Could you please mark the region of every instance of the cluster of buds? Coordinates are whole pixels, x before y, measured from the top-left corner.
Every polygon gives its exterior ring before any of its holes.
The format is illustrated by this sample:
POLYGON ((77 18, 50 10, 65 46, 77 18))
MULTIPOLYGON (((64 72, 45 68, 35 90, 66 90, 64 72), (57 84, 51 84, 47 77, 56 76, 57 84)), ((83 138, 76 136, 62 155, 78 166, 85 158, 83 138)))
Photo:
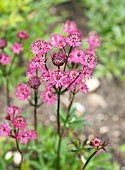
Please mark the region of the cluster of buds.
POLYGON ((66 21, 63 25, 62 30, 66 36, 56 33, 52 34, 50 37, 50 41, 48 42, 41 39, 34 40, 31 46, 31 50, 34 55, 30 62, 29 67, 25 75, 30 79, 27 84, 23 84, 18 85, 16 93, 17 97, 21 100, 29 99, 29 87, 36 89, 40 86, 41 82, 45 84, 45 89, 41 95, 44 102, 48 104, 53 104, 56 99, 56 95, 59 89, 61 94, 67 91, 73 92, 75 90, 86 93, 88 92, 88 88, 86 84, 86 80, 91 78, 94 70, 96 66, 97 59, 96 54, 96 49, 100 44, 100 38, 97 34, 92 32, 88 36, 87 40, 88 44, 88 48, 84 51, 81 46, 82 44, 82 35, 81 31, 77 28, 76 23, 72 21, 66 21), (56 67, 51 70, 47 65, 48 59, 56 67), (39 77, 35 72, 39 71, 39 77), (19 90, 21 86, 25 87, 19 90), (23 97, 21 97, 22 95, 23 93, 23 97))
POLYGON ((27 144, 31 139, 36 140, 37 138, 37 132, 34 130, 30 130, 26 129, 27 124, 26 122, 26 118, 22 116, 21 111, 21 109, 19 107, 15 106, 9 106, 7 109, 7 114, 5 118, 8 122, 3 122, 0 126, 0 136, 8 136, 14 138, 22 143, 27 144))

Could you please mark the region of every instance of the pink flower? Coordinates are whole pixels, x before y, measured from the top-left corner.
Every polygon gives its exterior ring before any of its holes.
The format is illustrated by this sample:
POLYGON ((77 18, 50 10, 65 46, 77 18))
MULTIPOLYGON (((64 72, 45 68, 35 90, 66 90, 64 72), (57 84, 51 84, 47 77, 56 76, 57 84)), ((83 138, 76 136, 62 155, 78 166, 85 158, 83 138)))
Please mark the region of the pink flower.
POLYGON ((52 63, 56 66, 61 66, 65 63, 66 59, 66 55, 64 53, 60 52, 58 53, 54 53, 52 56, 52 63))
POLYGON ((17 32, 16 36, 21 40, 27 40, 29 37, 28 33, 24 31, 21 31, 17 32))
POLYGON ((86 84, 84 82, 80 82, 79 87, 79 91, 82 92, 87 93, 88 92, 88 88, 86 84))
POLYGON ((30 139, 36 140, 37 138, 37 131, 35 130, 29 130, 30 139))
POLYGON ((41 83, 39 78, 35 76, 31 78, 28 82, 28 84, 31 88, 36 89, 40 86, 41 83))
POLYGON ((21 109, 19 107, 15 106, 8 106, 7 108, 7 112, 9 115, 20 114, 21 113, 21 109))
POLYGON ((64 48, 66 46, 65 37, 59 34, 52 34, 50 38, 50 44, 53 46, 51 47, 64 48))
POLYGON ((96 66, 97 58, 95 54, 96 53, 94 53, 90 51, 85 51, 82 63, 84 67, 85 66, 91 69, 94 69, 96 66))
POLYGON ((14 126, 15 127, 21 129, 21 128, 25 128, 27 124, 26 123, 26 119, 24 117, 20 116, 17 116, 12 118, 12 123, 14 126))
POLYGON ((10 56, 4 53, 2 53, 2 55, 0 59, 0 63, 3 65, 7 65, 10 64, 11 60, 10 56))
POLYGON ((6 47, 7 45, 7 40, 3 38, 0 38, 0 49, 2 49, 6 47))
POLYGON ((30 91, 28 86, 26 84, 22 83, 23 84, 19 84, 16 91, 16 96, 17 96, 19 100, 23 100, 27 99, 30 95, 30 91))
POLYGON ((78 63, 82 63, 83 58, 84 54, 84 50, 80 49, 81 48, 77 48, 75 49, 71 52, 69 57, 68 60, 70 62, 78 63))
POLYGON ((17 135, 16 134, 16 138, 19 142, 20 140, 20 143, 27 144, 30 139, 31 135, 30 136, 29 130, 21 129, 17 135))
POLYGON ((23 50, 22 45, 23 44, 17 42, 15 43, 14 43, 12 47, 11 46, 13 53, 17 54, 21 54, 19 53, 23 50))
POLYGON ((37 40, 36 40, 32 43, 31 48, 33 54, 44 54, 48 52, 51 48, 51 47, 50 43, 47 42, 43 40, 39 39, 37 40))
POLYGON ((93 32, 92 32, 90 33, 89 33, 87 41, 91 46, 95 47, 100 46, 100 36, 97 34, 93 32))
POLYGON ((48 68, 48 70, 43 69, 42 71, 41 78, 42 82, 46 82, 50 80, 50 76, 51 72, 48 68))
POLYGON ((12 129, 10 125, 7 123, 2 123, 0 126, 0 136, 10 136, 11 134, 12 129))
POLYGON ((50 79, 50 83, 51 85, 57 87, 55 88, 61 87, 65 87, 67 85, 68 77, 66 73, 67 72, 65 72, 62 70, 56 70, 53 72, 51 72, 50 79))
POLYGON ((71 21, 66 21, 63 25, 63 32, 68 32, 69 34, 69 32, 77 30, 77 27, 75 22, 71 21))
POLYGON ((56 94, 54 94, 55 91, 52 87, 48 86, 42 94, 43 101, 48 104, 49 104, 49 105, 54 103, 56 100, 56 94))
POLYGON ((82 74, 85 81, 88 79, 91 79, 92 77, 93 70, 87 67, 83 67, 82 74))
POLYGON ((80 46, 82 42, 82 33, 78 30, 74 32, 70 32, 68 36, 67 38, 66 36, 66 41, 68 45, 73 47, 80 46))
POLYGON ((37 68, 42 69, 44 68, 45 64, 45 57, 44 57, 39 54, 39 56, 37 53, 37 55, 33 57, 33 58, 30 62, 30 68, 37 69, 37 68))
POLYGON ((97 136, 95 139, 94 137, 93 146, 98 149, 102 146, 102 141, 100 139, 99 140, 97 136))
POLYGON ((29 78, 36 76, 36 69, 34 68, 29 68, 26 72, 26 77, 29 78))

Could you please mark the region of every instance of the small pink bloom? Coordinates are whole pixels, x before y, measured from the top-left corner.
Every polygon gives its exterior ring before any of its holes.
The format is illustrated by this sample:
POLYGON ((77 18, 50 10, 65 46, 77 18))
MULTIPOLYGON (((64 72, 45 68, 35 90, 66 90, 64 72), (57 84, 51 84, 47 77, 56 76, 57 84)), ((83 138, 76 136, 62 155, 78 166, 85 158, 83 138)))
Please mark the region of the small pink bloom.
POLYGON ((61 66, 65 63, 66 59, 66 55, 64 53, 60 52, 58 53, 54 53, 52 56, 52 63, 56 66, 61 66))
POLYGON ((82 74, 85 81, 88 79, 91 79, 92 77, 93 70, 87 67, 83 67, 82 74))
POLYGON ((82 34, 78 29, 77 31, 71 32, 69 34, 67 38, 66 36, 66 41, 68 45, 73 47, 80 46, 82 42, 82 34))
POLYGON ((26 119, 24 117, 20 116, 17 116, 12 118, 12 123, 14 126, 15 127, 21 129, 21 128, 25 128, 27 124, 26 123, 26 119))
POLYGON ((17 32, 16 36, 21 40, 27 40, 29 37, 28 33, 24 31, 21 31, 17 32))
POLYGON ((0 126, 0 136, 10 136, 11 134, 12 129, 10 125, 8 124, 10 123, 2 123, 0 126))
POLYGON ((99 140, 97 136, 95 139, 94 137, 93 146, 98 149, 102 146, 102 141, 100 139, 99 140))
POLYGON ((31 88, 36 89, 40 86, 41 83, 39 78, 35 76, 31 78, 28 82, 28 84, 31 88))
POLYGON ((88 93, 88 89, 87 85, 83 82, 80 82, 79 87, 79 91, 81 92, 88 93))
POLYGON ((50 83, 53 87, 55 84, 56 88, 61 87, 65 87, 67 84, 68 79, 67 81, 68 78, 66 72, 65 72, 62 70, 56 70, 53 72, 51 72, 50 79, 50 83))
POLYGON ((36 140, 37 138, 37 131, 35 130, 29 130, 30 138, 31 139, 36 140))
POLYGON ((50 80, 50 76, 51 72, 48 68, 48 70, 43 69, 42 71, 41 78, 42 82, 46 82, 50 80))
POLYGON ((71 52, 69 57, 68 60, 71 64, 71 62, 78 63, 82 63, 82 59, 84 55, 84 50, 80 49, 81 48, 77 48, 75 49, 71 52))
POLYGON ((16 134, 16 138, 19 142, 20 140, 20 143, 27 144, 29 141, 31 136, 30 135, 29 130, 21 129, 17 135, 16 134))
POLYGON ((95 47, 100 46, 100 36, 97 34, 93 32, 91 32, 90 34, 89 32, 88 39, 87 40, 90 45, 95 47))
POLYGON ((7 40, 3 38, 0 38, 0 49, 2 49, 6 47, 7 45, 7 40))
POLYGON ((45 64, 45 57, 44 57, 39 54, 39 56, 37 53, 37 55, 33 57, 33 58, 30 62, 30 68, 37 69, 37 68, 42 69, 44 68, 45 64))
POLYGON ((51 105, 49 104, 53 104, 56 100, 56 94, 54 94, 55 90, 51 87, 48 86, 42 94, 43 101, 48 104, 51 105))
POLYGON ((7 112, 9 115, 20 114, 21 113, 21 109, 19 107, 15 106, 8 106, 7 108, 7 112))
POLYGON ((96 53, 94 53, 91 51, 86 51, 85 50, 84 55, 82 63, 84 67, 85 66, 91 69, 94 69, 96 66, 97 58, 95 54, 96 53))
POLYGON ((69 34, 69 32, 77 30, 77 27, 75 22, 71 21, 66 21, 63 25, 63 32, 68 32, 69 34))
POLYGON ((36 40, 32 43, 31 48, 33 54, 44 54, 48 52, 51 48, 51 47, 50 43, 47 42, 43 40, 39 39, 37 40, 36 40))
POLYGON ((36 76, 36 69, 34 68, 29 68, 26 72, 26 77, 29 78, 36 76))
POLYGON ((30 91, 28 86, 26 84, 22 83, 23 84, 19 84, 16 91, 16 96, 17 96, 19 100, 23 100, 27 99, 30 95, 30 91))
POLYGON ((13 53, 18 54, 20 54, 23 49, 22 46, 22 44, 17 42, 15 43, 14 43, 12 47, 11 46, 13 53))
POLYGON ((50 44, 53 46, 51 47, 64 48, 66 46, 65 37, 59 34, 52 34, 50 38, 50 44))
POLYGON ((2 55, 0 59, 0 63, 3 65, 7 65, 10 64, 11 60, 10 56, 4 53, 2 53, 2 55))

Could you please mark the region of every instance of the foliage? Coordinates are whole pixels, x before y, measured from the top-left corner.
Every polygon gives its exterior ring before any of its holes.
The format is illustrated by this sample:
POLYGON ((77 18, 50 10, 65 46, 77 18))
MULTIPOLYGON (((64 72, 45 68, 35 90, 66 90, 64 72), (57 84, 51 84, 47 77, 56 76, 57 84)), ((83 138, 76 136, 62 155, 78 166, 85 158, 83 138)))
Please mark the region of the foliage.
POLYGON ((99 0, 101 1, 95 0, 80 0, 81 6, 83 6, 86 10, 85 14, 86 14, 89 20, 89 25, 91 29, 97 31, 102 38, 102 44, 100 48, 99 50, 98 48, 99 63, 96 71, 96 75, 99 77, 105 76, 109 79, 110 79, 114 76, 124 80, 125 78, 125 59, 124 61, 125 55, 125 51, 124 47, 125 41, 125 24, 124 26, 125 18, 125 12, 124 8, 125 4, 125 1, 119 0, 121 1, 115 0, 99 0))

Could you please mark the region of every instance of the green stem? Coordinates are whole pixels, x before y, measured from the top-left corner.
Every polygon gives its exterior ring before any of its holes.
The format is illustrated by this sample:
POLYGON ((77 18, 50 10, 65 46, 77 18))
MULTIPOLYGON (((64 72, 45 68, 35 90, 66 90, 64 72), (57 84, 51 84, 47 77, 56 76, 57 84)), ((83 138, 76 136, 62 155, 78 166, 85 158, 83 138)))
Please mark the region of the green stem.
POLYGON ((38 97, 38 89, 34 89, 34 103, 35 101, 34 108, 34 130, 37 130, 37 110, 38 100, 37 95, 38 97))
POLYGON ((84 165, 81 169, 82 170, 84 170, 87 165, 92 158, 98 151, 97 149, 88 159, 84 165))
POLYGON ((19 144, 17 140, 18 139, 14 139, 16 140, 16 146, 18 151, 21 155, 21 160, 18 168, 20 169, 18 170, 21 170, 21 168, 23 161, 23 154, 21 150, 20 149, 19 144))
MULTIPOLYGON (((66 61, 64 67, 64 72, 66 69, 67 63, 69 56, 69 55, 71 52, 73 47, 71 46, 68 53, 66 61)), ((65 53, 66 53, 66 52, 65 51, 65 53)))
POLYGON ((9 88, 9 80, 7 76, 5 77, 6 81, 6 92, 7 102, 7 106, 10 106, 10 100, 9 91, 10 93, 9 88))
POLYGON ((73 94, 68 107, 67 112, 66 118, 64 123, 64 127, 65 126, 67 122, 70 115, 70 110, 74 100, 76 92, 75 94, 75 89, 74 92, 71 94, 73 94))
POLYGON ((62 139, 60 127, 60 96, 61 88, 59 88, 59 91, 57 97, 57 123, 58 133, 59 139, 58 143, 57 156, 57 170, 60 170, 60 158, 61 160, 60 156, 61 146, 62 139))
MULTIPOLYGON (((18 151, 21 155, 21 159, 18 169, 21 170, 21 168, 23 161, 23 154, 19 146, 19 145, 18 141, 15 137, 16 136, 18 132, 14 126, 14 131, 15 135, 14 138, 16 142, 16 147, 18 151)), ((12 137, 13 137, 13 136, 12 135, 12 137)))

